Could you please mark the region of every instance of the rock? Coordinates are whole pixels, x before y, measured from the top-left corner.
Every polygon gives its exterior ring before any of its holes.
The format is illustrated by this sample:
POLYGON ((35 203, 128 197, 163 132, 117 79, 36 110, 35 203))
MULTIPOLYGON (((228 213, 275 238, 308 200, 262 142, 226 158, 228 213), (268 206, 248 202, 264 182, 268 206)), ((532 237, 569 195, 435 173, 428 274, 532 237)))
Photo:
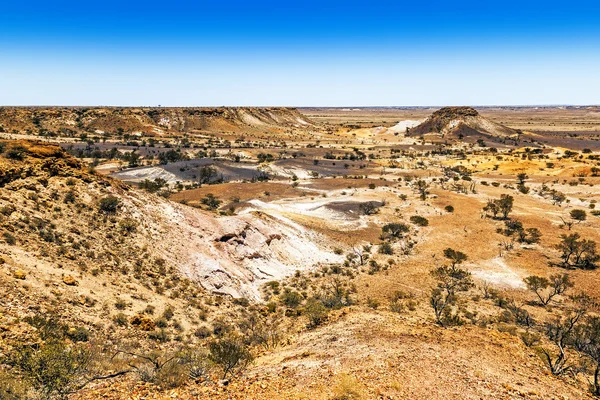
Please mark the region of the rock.
POLYGON ((73 276, 69 275, 67 275, 63 277, 63 283, 70 286, 74 286, 78 284, 78 283, 73 276))
POLYGON ((17 270, 13 272, 13 276, 15 279, 24 280, 26 279, 26 272, 20 269, 17 270))

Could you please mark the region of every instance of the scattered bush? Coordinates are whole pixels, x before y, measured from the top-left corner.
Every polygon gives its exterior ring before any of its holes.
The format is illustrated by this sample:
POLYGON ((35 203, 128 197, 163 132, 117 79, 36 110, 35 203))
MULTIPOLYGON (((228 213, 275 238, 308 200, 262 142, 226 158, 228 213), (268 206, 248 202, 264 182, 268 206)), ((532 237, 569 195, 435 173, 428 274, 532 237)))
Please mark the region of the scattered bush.
POLYGON ((429 222, 426 218, 425 218, 421 216, 415 215, 410 217, 410 221, 414 224, 418 226, 424 227, 428 226, 429 222))
POLYGON ((121 202, 119 198, 115 196, 111 195, 109 195, 99 200, 99 206, 100 210, 106 213, 112 214, 117 212, 120 206, 121 202))
POLYGON ((211 361, 219 367, 223 373, 222 378, 225 379, 229 376, 234 376, 246 369, 253 359, 252 355, 247 347, 239 337, 231 336, 212 341, 209 345, 209 357, 211 361))

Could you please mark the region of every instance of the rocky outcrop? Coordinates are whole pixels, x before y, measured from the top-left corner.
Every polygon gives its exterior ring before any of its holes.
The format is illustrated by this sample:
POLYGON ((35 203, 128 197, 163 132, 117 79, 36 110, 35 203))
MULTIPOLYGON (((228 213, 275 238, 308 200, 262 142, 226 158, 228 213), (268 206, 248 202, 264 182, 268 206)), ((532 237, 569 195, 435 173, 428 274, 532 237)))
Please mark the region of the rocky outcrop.
POLYGON ((446 138, 458 139, 473 138, 477 139, 494 137, 497 138, 507 138, 517 136, 517 131, 489 120, 480 115, 477 110, 470 107, 444 107, 435 112, 421 124, 413 128, 409 129, 409 136, 419 136, 427 134, 437 134, 446 138))

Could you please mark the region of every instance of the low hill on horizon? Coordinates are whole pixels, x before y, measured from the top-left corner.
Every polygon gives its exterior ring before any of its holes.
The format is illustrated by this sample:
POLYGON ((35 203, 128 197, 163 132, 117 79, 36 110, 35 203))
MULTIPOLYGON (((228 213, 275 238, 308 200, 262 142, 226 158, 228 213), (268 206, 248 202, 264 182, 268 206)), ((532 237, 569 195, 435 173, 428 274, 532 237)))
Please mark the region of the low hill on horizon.
POLYGON ((162 136, 169 134, 199 132, 237 132, 241 131, 260 132, 277 132, 283 129, 305 128, 314 126, 313 122, 295 108, 276 107, 149 107, 0 107, 0 132, 46 136, 78 137, 82 134, 103 134, 107 136, 129 134, 129 135, 162 136))
POLYGON ((449 138, 462 140, 468 138, 482 139, 489 138, 505 139, 510 138, 514 138, 520 135, 518 131, 492 121, 480 115, 478 111, 471 107, 443 107, 435 112, 423 122, 414 128, 409 129, 409 136, 420 136, 428 134, 437 134, 444 138, 449 138))

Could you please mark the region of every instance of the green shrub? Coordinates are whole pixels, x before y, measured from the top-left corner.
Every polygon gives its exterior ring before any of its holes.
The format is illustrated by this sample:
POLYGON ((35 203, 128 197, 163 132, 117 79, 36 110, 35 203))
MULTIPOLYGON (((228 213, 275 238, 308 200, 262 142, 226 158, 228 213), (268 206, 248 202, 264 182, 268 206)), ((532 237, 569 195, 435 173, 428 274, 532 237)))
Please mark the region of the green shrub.
POLYGON ((389 243, 385 242, 379 246, 378 252, 381 254, 390 255, 394 254, 393 253, 393 249, 391 245, 389 243))
POLYGON ((111 195, 109 195, 99 200, 99 206, 100 210, 106 213, 116 213, 120 206, 121 201, 118 197, 111 195))
POLYGON ((421 216, 416 215, 410 217, 410 220, 413 224, 424 227, 428 226, 429 222, 427 219, 421 216))
POLYGON ((239 337, 232 336, 213 341, 209 345, 209 359, 222 370, 223 374, 222 376, 224 380, 229 376, 234 376, 246 369, 253 359, 252 355, 247 347, 239 337))
POLYGON ((61 342, 52 341, 34 346, 24 346, 19 348, 11 355, 10 364, 17 369, 27 383, 39 393, 42 398, 52 399, 53 398, 66 399, 68 395, 75 392, 86 383, 86 377, 89 371, 92 359, 90 350, 85 346, 78 345, 68 346, 61 342))
POLYGON ((113 322, 119 326, 127 326, 128 324, 128 320, 126 315, 122 313, 117 313, 113 318, 113 322))
POLYGON ((318 326, 326 320, 328 314, 328 310, 322 302, 315 299, 309 299, 306 303, 304 310, 304 314, 308 317, 309 321, 309 327, 313 328, 318 326))
POLYGON ((281 302, 288 307, 295 308, 302 302, 303 298, 301 294, 296 291, 286 289, 280 298, 281 302))

